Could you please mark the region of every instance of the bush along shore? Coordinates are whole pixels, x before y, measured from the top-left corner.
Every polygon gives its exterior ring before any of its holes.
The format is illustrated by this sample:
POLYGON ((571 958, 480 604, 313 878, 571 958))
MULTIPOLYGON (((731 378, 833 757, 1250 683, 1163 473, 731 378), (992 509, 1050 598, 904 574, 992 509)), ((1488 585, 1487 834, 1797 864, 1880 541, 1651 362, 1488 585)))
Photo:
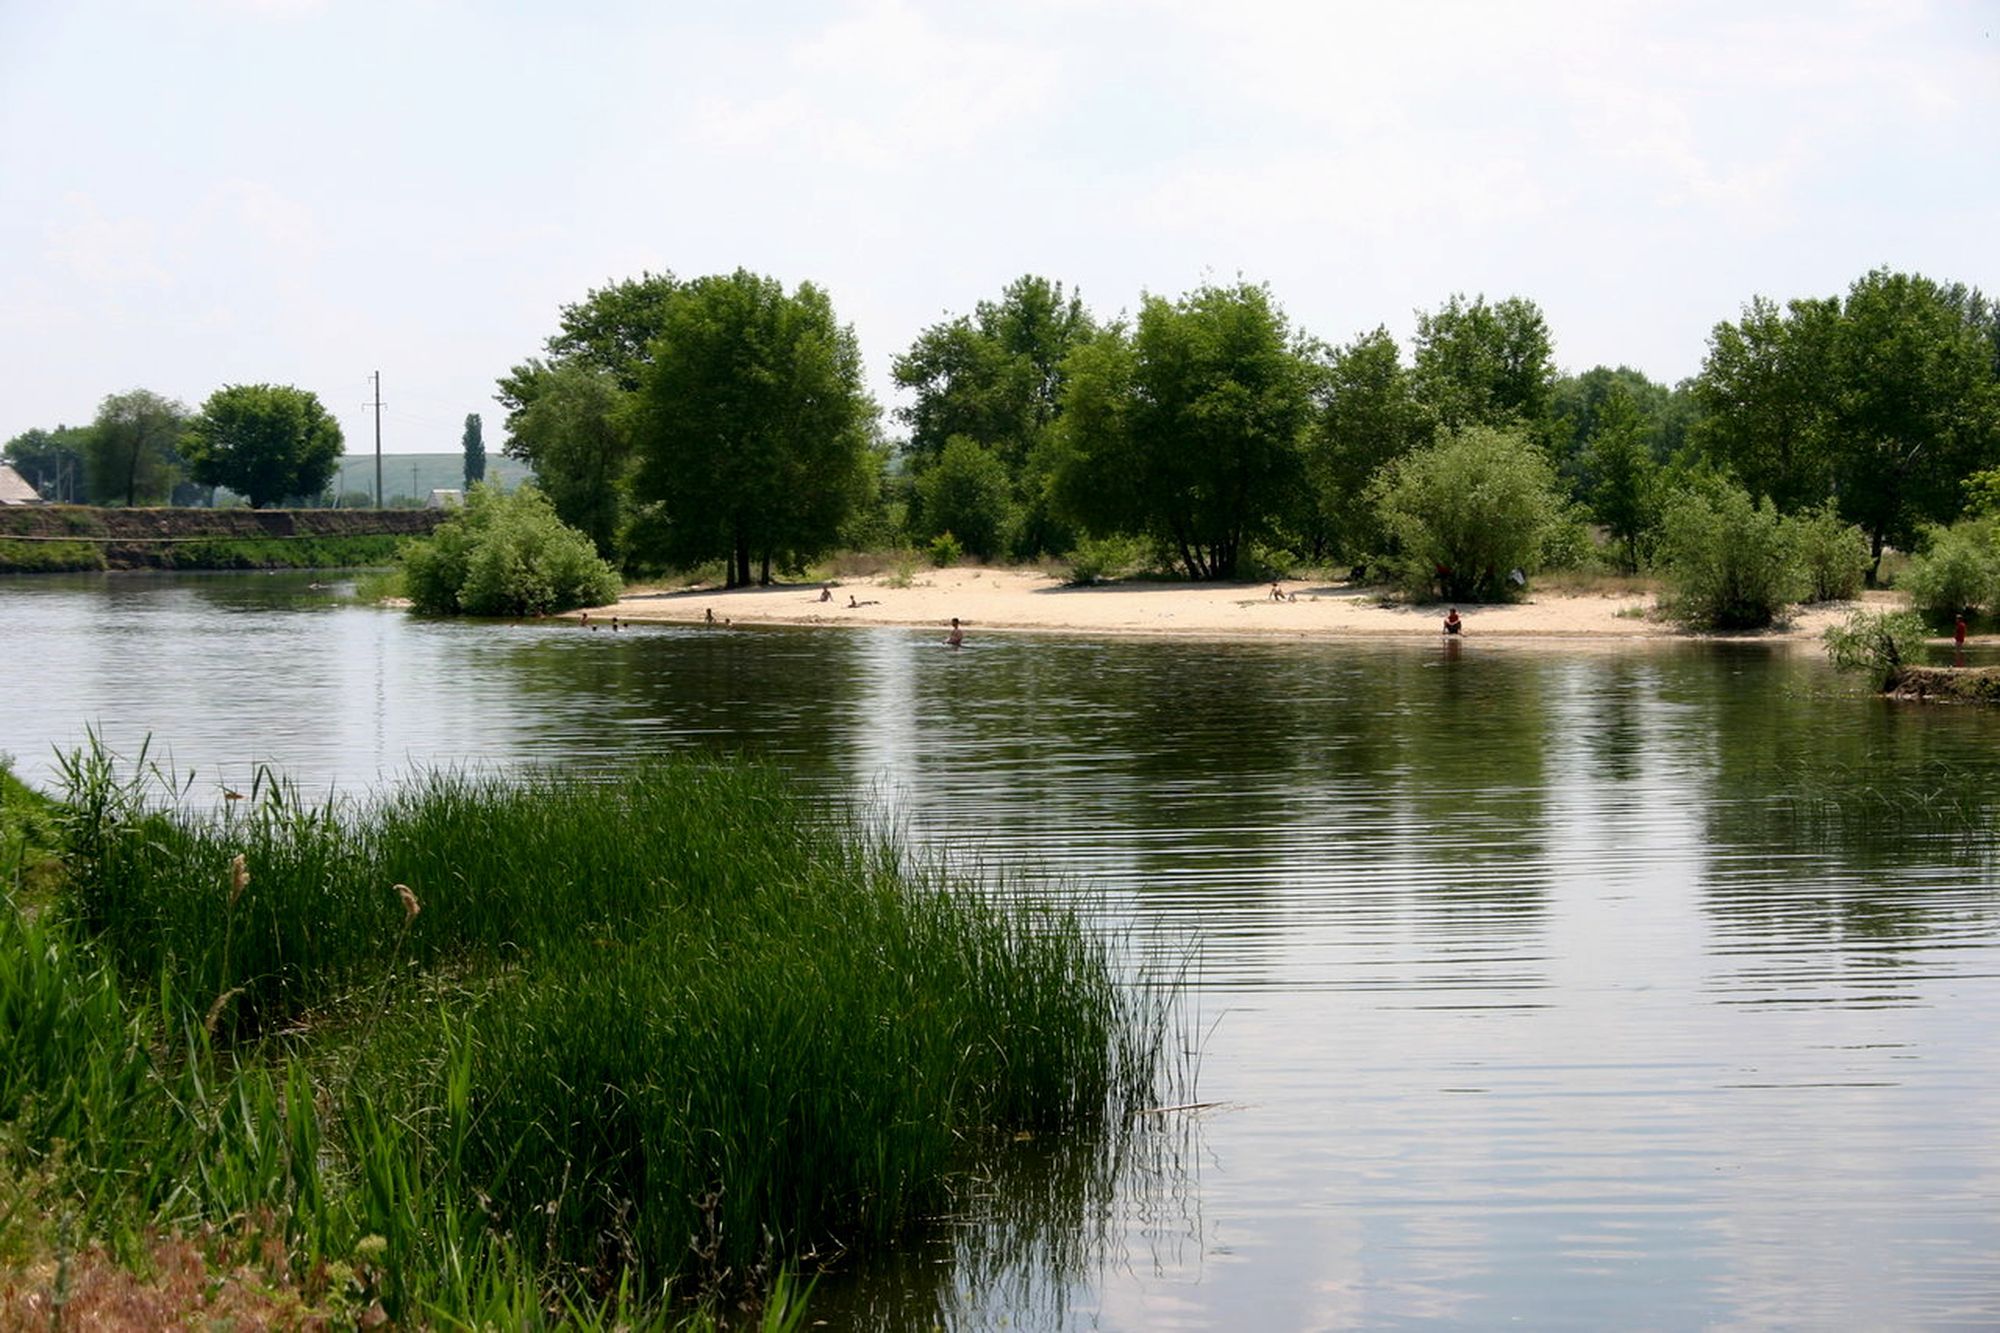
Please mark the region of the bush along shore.
POLYGON ((1122 982, 1108 947, 1069 916, 1013 905, 955 880, 848 813, 758 769, 678 760, 598 781, 433 774, 366 804, 308 802, 268 778, 211 814, 190 813, 187 787, 92 748, 70 756, 54 820, 64 878, 39 904, 17 884, 0 927, 0 1245, 14 1264, 53 1275, 0 1291, 0 1321, 49 1318, 70 1260, 33 1267, 33 1256, 81 1247, 131 1272, 161 1271, 163 1236, 227 1263, 234 1252, 261 1256, 263 1310, 420 1324, 701 1323, 762 1297, 765 1327, 798 1325, 797 1273, 815 1257, 892 1243, 946 1206, 961 1175, 1028 1134, 1116 1151, 1139 1111, 1168 1097, 1169 998, 1122 982))

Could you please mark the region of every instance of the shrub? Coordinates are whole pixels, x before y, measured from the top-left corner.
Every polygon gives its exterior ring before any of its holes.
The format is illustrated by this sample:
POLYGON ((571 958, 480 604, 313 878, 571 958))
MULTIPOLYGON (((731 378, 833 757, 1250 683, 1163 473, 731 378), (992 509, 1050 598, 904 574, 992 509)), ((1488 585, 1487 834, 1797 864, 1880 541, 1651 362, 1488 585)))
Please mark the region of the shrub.
POLYGON ((1406 591, 1417 596, 1433 595, 1455 601, 1498 601, 1517 590, 1508 578, 1513 569, 1538 569, 1545 535, 1564 520, 1552 470, 1541 452, 1519 432, 1476 427, 1448 436, 1439 443, 1391 462, 1378 473, 1369 490, 1383 527, 1397 553, 1392 562, 1406 591))
POLYGON ((429 539, 414 543, 404 551, 404 580, 415 610, 427 614, 521 615, 547 613, 608 602, 616 597, 622 584, 613 568, 600 558, 587 535, 563 523, 540 490, 524 485, 509 495, 480 484, 473 488, 465 506, 440 525, 429 539))
POLYGON ((1145 556, 1145 547, 1141 541, 1128 537, 1105 537, 1082 540, 1069 555, 1070 583, 1088 585, 1118 577, 1135 567, 1145 556))
POLYGON ((1926 635, 1926 628, 1921 619, 1910 612, 1879 613, 1856 611, 1843 624, 1829 627, 1823 637, 1829 658, 1837 669, 1870 672, 1885 690, 1890 687, 1901 667, 1920 651, 1926 635))
POLYGON ((1784 526, 1804 587, 1804 601, 1821 602, 1852 599, 1859 593, 1871 561, 1867 538, 1857 526, 1842 523, 1830 505, 1785 519, 1784 526))
POLYGON ((1771 624, 1785 604, 1794 600, 1797 584, 1794 560, 1783 524, 1770 501, 1754 502, 1742 488, 1723 483, 1678 491, 1668 500, 1663 517, 1660 554, 1671 588, 1664 605, 1673 617, 1690 626, 1719 629, 1760 628, 1771 624))
POLYGON ((1579 507, 1571 506, 1564 509, 1543 531, 1537 562, 1540 568, 1550 570, 1582 570, 1591 566, 1598 556, 1598 548, 1591 532, 1587 516, 1579 507))
POLYGON ((1926 551, 1914 558, 1900 582, 1916 611, 1938 620, 2000 600, 2000 554, 1996 554, 1995 527, 1987 521, 1961 523, 1947 529, 1932 529, 1926 551))
POLYGON ((965 549, 951 531, 945 531, 932 539, 928 544, 927 555, 933 566, 943 568, 955 565, 964 557, 965 549))

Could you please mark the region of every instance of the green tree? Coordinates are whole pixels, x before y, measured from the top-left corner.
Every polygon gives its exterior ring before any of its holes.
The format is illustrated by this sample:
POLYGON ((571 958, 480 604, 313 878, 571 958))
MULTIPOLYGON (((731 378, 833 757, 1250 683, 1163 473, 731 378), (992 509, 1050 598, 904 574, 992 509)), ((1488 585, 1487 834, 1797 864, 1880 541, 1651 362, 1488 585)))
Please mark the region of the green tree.
POLYGON ((1416 395, 1442 430, 1453 431, 1477 425, 1522 427, 1538 439, 1547 428, 1555 380, 1552 343, 1544 316, 1535 302, 1514 296, 1489 305, 1482 294, 1469 302, 1456 293, 1436 312, 1418 311, 1413 376, 1416 395))
POLYGON ((9 441, 0 452, 0 456, 48 501, 74 503, 85 499, 86 456, 90 433, 89 428, 59 426, 53 430, 31 429, 9 441))
POLYGON ((1788 535, 1776 509, 1768 497, 1756 502, 1739 486, 1725 481, 1676 490, 1664 503, 1659 553, 1672 587, 1666 603, 1670 613, 1687 625, 1717 629, 1748 629, 1766 627, 1799 592, 1798 577, 1788 535))
POLYGON ((184 405, 147 390, 139 389, 106 397, 101 403, 84 452, 91 496, 100 504, 120 500, 128 507, 165 500, 171 489, 177 456, 175 448, 188 416, 184 405))
POLYGON ((1752 489, 1792 512, 1833 499, 1842 517, 1859 525, 1869 538, 1873 582, 1886 544, 1910 541, 1926 522, 1948 522, 1962 510, 1965 477, 2000 460, 2000 388, 1993 337, 1983 297, 1918 276, 1876 269, 1853 284, 1844 299, 1793 300, 1783 310, 1762 297, 1752 302, 1739 323, 1718 325, 1693 390, 1704 411, 1693 438, 1708 456, 1730 467, 1752 489))
POLYGON ((1387 463, 1370 487, 1380 523, 1394 548, 1393 561, 1405 590, 1420 596, 1432 593, 1451 601, 1499 601, 1517 590, 1512 571, 1534 572, 1545 537, 1564 520, 1564 510, 1548 460, 1520 428, 1473 427, 1447 434, 1439 442, 1387 463))
POLYGON ((1011 488, 1006 469, 995 452, 962 435, 949 440, 936 461, 916 480, 928 537, 951 533, 967 553, 987 559, 1000 551, 1011 516, 1011 488))
POLYGON ((730 587, 750 582, 753 559, 768 584, 773 560, 795 563, 814 557, 836 542, 843 522, 868 490, 876 409, 863 388, 859 348, 851 329, 838 323, 826 293, 806 282, 788 295, 776 280, 740 270, 687 283, 670 300, 630 419, 639 465, 634 487, 638 498, 659 506, 662 557, 682 563, 725 558, 730 587))
POLYGON ((508 454, 531 464, 540 487, 564 522, 587 533, 601 556, 612 559, 618 552, 630 476, 631 449, 622 418, 627 399, 610 371, 573 360, 534 367, 532 389, 523 406, 510 416, 508 454))
MULTIPOLYGON (((1045 492, 1053 458, 1048 437, 1062 410, 1068 354, 1095 331, 1081 298, 1044 278, 1028 274, 1008 285, 997 302, 980 302, 972 313, 926 328, 892 367, 897 384, 913 393, 913 403, 897 412, 911 432, 905 451, 918 478, 940 458, 951 439, 964 437, 989 450, 1004 468, 1019 521, 1016 526, 1018 554, 1030 555, 1066 544, 1067 534, 1049 512, 1045 492)), ((938 531, 938 522, 917 513, 919 531, 938 531)))
POLYGON ((614 601, 622 584, 615 571, 597 555, 585 535, 562 523, 545 497, 530 484, 508 495, 481 483, 470 490, 464 507, 454 512, 428 538, 411 544, 403 556, 405 586, 417 613, 439 615, 519 616, 551 613, 614 601))
POLYGON ((1907 542, 1924 522, 1947 523, 1962 511, 1965 477, 2000 462, 2000 392, 1989 339, 1938 284, 1921 276, 1877 270, 1856 281, 1845 300, 1833 361, 1834 394, 1829 409, 1833 480, 1843 515, 1861 526, 1870 538, 1871 580, 1876 576, 1885 542, 1907 542))
POLYGON ((1554 383, 1551 402, 1551 451, 1561 477, 1577 497, 1590 497, 1598 479, 1589 471, 1588 446, 1598 430, 1598 415, 1612 395, 1621 395, 1638 416, 1640 438, 1654 462, 1664 462, 1684 446, 1686 433, 1696 409, 1687 391, 1668 387, 1627 366, 1609 367, 1600 365, 1579 374, 1562 375, 1554 383))
POLYGON ((1972 520, 1925 532, 1924 548, 1898 582, 1917 611, 1938 621, 1946 621, 1963 611, 2000 606, 2000 527, 1990 521, 1972 520))
POLYGON ((1626 386, 1614 383, 1595 407, 1582 459, 1590 485, 1585 497, 1591 515, 1623 549, 1621 563, 1626 572, 1635 574, 1639 566, 1641 537, 1656 523, 1655 484, 1657 469, 1654 454, 1644 437, 1646 423, 1626 386))
POLYGON ((462 437, 464 486, 468 490, 485 479, 486 471, 486 457, 481 416, 477 412, 466 415, 462 437))
POLYGON ((1382 539, 1375 508, 1368 495, 1368 484, 1381 467, 1422 442, 1427 430, 1397 344, 1385 328, 1379 328, 1330 353, 1318 385, 1318 407, 1306 443, 1306 469, 1317 505, 1321 531, 1329 550, 1353 559, 1379 552, 1382 539))
POLYGON ((580 301, 560 307, 558 330, 545 341, 543 357, 528 359, 499 380, 497 397, 507 408, 505 454, 528 463, 564 521, 587 532, 607 558, 619 550, 633 463, 631 451, 617 422, 625 415, 651 360, 651 346, 662 330, 666 310, 681 284, 670 274, 647 274, 592 290, 580 301))
POLYGON ((262 508, 288 497, 318 495, 338 468, 342 450, 342 431, 313 393, 290 386, 255 384, 223 387, 210 396, 184 433, 180 449, 194 479, 204 485, 227 487, 244 495, 253 508, 262 508))
POLYGON ((1806 601, 1821 602, 1852 599, 1860 592, 1870 561, 1866 537, 1857 526, 1844 523, 1830 504, 1785 519, 1789 541, 1804 588, 1806 601))
POLYGON ((1234 578, 1247 542, 1269 532, 1300 494, 1303 480, 1302 437, 1310 416, 1308 367, 1295 348, 1286 318, 1265 287, 1245 283, 1232 287, 1205 286, 1172 303, 1158 297, 1145 298, 1133 334, 1115 327, 1080 347, 1071 358, 1063 424, 1065 443, 1053 483, 1061 502, 1081 525, 1100 535, 1127 533, 1149 535, 1175 556, 1191 579, 1234 578))

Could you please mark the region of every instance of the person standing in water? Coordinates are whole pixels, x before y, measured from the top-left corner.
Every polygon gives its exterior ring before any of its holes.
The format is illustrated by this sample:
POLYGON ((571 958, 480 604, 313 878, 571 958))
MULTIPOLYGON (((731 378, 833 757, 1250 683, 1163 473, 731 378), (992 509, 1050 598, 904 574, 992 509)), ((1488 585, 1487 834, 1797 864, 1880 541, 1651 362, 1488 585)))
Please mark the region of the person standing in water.
POLYGON ((946 642, 949 647, 958 648, 963 646, 964 637, 959 618, 953 617, 951 621, 951 627, 946 642))

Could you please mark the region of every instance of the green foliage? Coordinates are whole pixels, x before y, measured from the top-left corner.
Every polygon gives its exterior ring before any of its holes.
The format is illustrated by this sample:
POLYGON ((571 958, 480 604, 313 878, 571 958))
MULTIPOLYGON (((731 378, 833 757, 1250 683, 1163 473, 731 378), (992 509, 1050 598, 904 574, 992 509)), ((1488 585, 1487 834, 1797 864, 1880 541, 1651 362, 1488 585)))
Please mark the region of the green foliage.
POLYGON ((946 531, 933 538, 927 547, 927 554, 932 566, 940 568, 952 567, 964 559, 965 549, 952 532, 946 531))
POLYGON ((1190 579, 1234 578, 1247 543, 1268 533, 1303 494, 1302 437, 1310 412, 1308 369, 1294 348, 1287 320, 1264 287, 1241 284, 1231 288, 1204 286, 1175 303, 1148 296, 1133 334, 1115 327, 1080 347, 1069 360, 1070 381, 1063 420, 1064 447, 1052 481, 1061 506, 1093 535, 1148 535, 1174 554, 1190 579))
POLYGON ((958 435, 948 442, 935 460, 917 477, 916 488, 920 498, 923 527, 928 533, 953 533, 965 551, 985 559, 998 554, 1012 519, 1012 489, 1006 467, 996 453, 967 437, 958 435))
POLYGON ((290 386, 255 384, 228 386, 213 393, 182 436, 181 449, 194 479, 205 485, 227 487, 246 496, 253 508, 261 508, 289 497, 318 496, 336 471, 344 448, 340 428, 314 394, 290 386))
POLYGON ((57 833, 52 800, 22 782, 12 771, 12 757, 0 753, 0 900, 24 887, 40 888, 47 876, 44 869, 57 848, 57 833))
POLYGON ((1510 297, 1490 305, 1482 294, 1469 302, 1456 293, 1437 312, 1418 312, 1413 377, 1415 395, 1440 430, 1457 431, 1474 426, 1511 426, 1537 436, 1549 416, 1555 378, 1551 339, 1540 307, 1526 298, 1510 297))
POLYGON ((104 548, 100 543, 44 540, 25 540, 0 538, 0 573, 38 573, 100 570, 106 568, 104 548))
POLYGON ((138 389, 104 398, 84 445, 89 495, 95 504, 122 503, 128 507, 163 502, 171 491, 179 459, 176 449, 188 416, 184 405, 147 390, 138 389))
POLYGON ((1592 516, 1622 548, 1622 564, 1626 573, 1638 572, 1642 537, 1656 525, 1658 517, 1657 469, 1654 454, 1644 438, 1645 424, 1636 401, 1622 384, 1611 384, 1594 406, 1581 459, 1583 475, 1588 479, 1584 495, 1592 516))
POLYGON ((162 550, 162 567, 189 570, 326 569, 379 567, 393 563, 400 555, 406 538, 383 534, 274 538, 204 538, 173 543, 162 550))
POLYGON ((1665 503, 1659 553, 1672 589, 1664 602, 1669 613, 1686 625, 1714 629, 1747 629, 1767 627, 1797 594, 1799 581, 1788 536, 1771 501, 1753 502, 1747 492, 1732 484, 1717 484, 1674 492, 1665 503))
POLYGON ((2000 519, 2000 466, 1975 473, 1966 479, 1964 484, 1966 496, 1966 515, 1970 518, 2000 519))
POLYGON ((1914 558, 1899 582, 1915 609, 1935 620, 1946 621, 1964 610, 2000 606, 2000 543, 1996 543, 1996 525, 1989 521, 1959 523, 1947 529, 1931 530, 1925 550, 1914 558))
POLYGON ((58 503, 82 503, 89 498, 86 493, 86 452, 90 435, 89 428, 58 426, 53 430, 31 429, 13 438, 0 451, 0 458, 12 467, 47 500, 58 503))
POLYGON ((1860 593, 1870 562, 1866 536, 1858 527, 1842 522, 1830 503, 1805 513, 1785 519, 1786 533, 1804 583, 1804 601, 1821 602, 1852 599, 1860 593))
POLYGON ((1567 505, 1560 507, 1554 519, 1543 531, 1536 563, 1543 570, 1577 571, 1590 567, 1598 554, 1597 545, 1592 535, 1587 514, 1577 506, 1567 505))
POLYGON ((788 295, 776 280, 740 271, 685 283, 666 303, 661 327, 630 418, 639 465, 634 494, 658 507, 663 547, 649 554, 683 565, 720 557, 729 561, 729 586, 750 583, 753 560, 760 565, 759 581, 768 582, 773 561, 798 566, 829 549, 872 486, 874 407, 863 386, 859 349, 851 329, 838 323, 827 294, 808 282, 788 295))
POLYGON ((1560 475, 1576 496, 1589 500, 1601 481, 1588 454, 1591 441, 1604 433, 1606 407, 1618 399, 1624 406, 1611 408, 1614 423, 1628 408, 1637 419, 1637 434, 1650 461, 1657 463, 1681 451, 1696 410, 1692 397, 1684 387, 1671 388, 1628 366, 1609 367, 1600 365, 1579 374, 1560 376, 1554 384, 1551 405, 1551 447, 1560 475))
POLYGON ((1870 672, 1884 690, 1890 688, 1902 667, 1919 657, 1928 631, 1921 618, 1908 612, 1879 613, 1857 610, 1842 624, 1828 627, 1822 636, 1830 660, 1837 669, 1870 672))
POLYGON ((527 485, 505 496, 484 485, 475 488, 463 508, 444 521, 428 539, 409 544, 403 556, 405 582, 414 609, 421 613, 514 616, 550 613, 614 601, 622 584, 615 571, 596 554, 586 536, 561 522, 543 494, 527 485))
POLYGON ((1410 374, 1402 364, 1398 345, 1385 328, 1379 328, 1330 353, 1318 385, 1319 407, 1306 441, 1305 467, 1318 508, 1319 533, 1326 553, 1356 559, 1381 548, 1383 537, 1367 487, 1381 467, 1427 439, 1428 424, 1413 395, 1410 374))
POLYGON ((1138 539, 1114 536, 1086 539, 1078 543, 1068 558, 1071 583, 1086 586, 1123 576, 1141 564, 1148 555, 1145 543, 1138 539))
POLYGON ((470 412, 465 419, 462 440, 464 489, 468 490, 485 479, 486 469, 486 454, 483 438, 483 426, 480 414, 470 412))
POLYGON ((95 749, 69 756, 63 835, 75 902, 38 924, 8 909, 0 922, 0 1145, 60 1171, 59 1187, 91 1231, 265 1217, 299 1276, 345 1264, 362 1294, 404 1325, 538 1325, 551 1308, 582 1324, 662 1317, 657 1299, 722 1294, 761 1265, 899 1236, 952 1199, 951 1181, 1016 1133, 1055 1134, 1114 1156, 1135 1112, 1173 1090, 1162 1060, 1167 1017, 1155 998, 1122 982, 1105 948, 1073 918, 1006 904, 912 863, 894 843, 765 772, 676 761, 590 781, 540 773, 509 782, 436 774, 365 804, 309 803, 262 773, 247 802, 199 816, 179 784, 151 780, 95 749))
POLYGON ((631 518, 627 503, 632 454, 621 416, 628 398, 609 371, 582 363, 562 362, 549 367, 536 363, 516 370, 516 386, 527 398, 509 418, 508 454, 532 464, 538 484, 564 522, 587 533, 599 554, 608 559, 624 548, 620 537, 631 518))
POLYGON ((1961 290, 1916 275, 1877 270, 1854 282, 1844 299, 1795 300, 1782 310, 1760 297, 1747 307, 1739 324, 1718 324, 1694 392, 1706 412, 1695 440, 1713 458, 1728 465, 1752 488, 1790 512, 1837 496, 1841 517, 1862 527, 1870 542, 1873 578, 1886 543, 1905 543, 1924 522, 1950 522, 1964 503, 1963 479, 2000 461, 2000 389, 1992 343, 1961 290))
POLYGON ((1501 601, 1517 589, 1508 576, 1517 568, 1531 574, 1538 565, 1545 539, 1564 517, 1552 470, 1541 452, 1517 430, 1478 426, 1447 435, 1438 443, 1387 464, 1370 487, 1380 523, 1395 551, 1388 561, 1408 594, 1457 601, 1501 601))

